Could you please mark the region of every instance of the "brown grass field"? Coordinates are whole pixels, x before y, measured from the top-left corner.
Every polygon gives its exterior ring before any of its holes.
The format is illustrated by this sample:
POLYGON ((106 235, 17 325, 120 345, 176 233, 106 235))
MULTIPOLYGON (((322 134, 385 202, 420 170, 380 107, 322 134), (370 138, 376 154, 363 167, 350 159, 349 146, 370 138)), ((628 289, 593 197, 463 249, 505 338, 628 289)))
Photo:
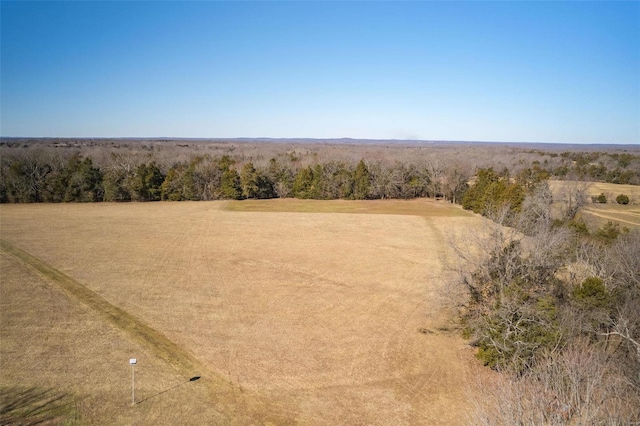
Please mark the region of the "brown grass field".
POLYGON ((452 273, 448 267, 455 259, 446 242, 449 235, 460 238, 481 220, 456 206, 425 200, 372 202, 269 200, 262 201, 99 204, 0 205, 1 268, 0 329, 0 422, 23 424, 45 420, 52 424, 371 424, 459 424, 467 421, 469 379, 487 373, 474 361, 473 352, 453 329, 444 289, 452 273), (127 360, 136 356, 136 404, 131 405, 131 369, 127 360))
MULTIPOLYGON (((626 227, 630 229, 640 229, 640 186, 632 185, 625 185, 597 182, 588 182, 586 190, 588 199, 587 204, 581 211, 581 216, 592 231, 603 226, 606 222, 610 221, 619 223, 621 227, 626 227), (608 198, 608 204, 591 203, 590 197, 599 195, 603 192, 608 198), (615 203, 615 198, 621 194, 626 194, 630 199, 630 204, 626 205, 619 205, 615 203)), ((563 186, 575 184, 570 181, 550 181, 550 187, 555 196, 560 191, 563 186)))

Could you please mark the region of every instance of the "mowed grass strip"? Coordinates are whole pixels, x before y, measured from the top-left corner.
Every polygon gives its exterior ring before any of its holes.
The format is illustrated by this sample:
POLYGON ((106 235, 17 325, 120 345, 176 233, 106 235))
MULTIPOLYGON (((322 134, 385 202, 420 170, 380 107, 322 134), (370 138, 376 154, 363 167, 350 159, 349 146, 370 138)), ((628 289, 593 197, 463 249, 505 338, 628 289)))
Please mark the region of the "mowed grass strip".
POLYGON ((339 213, 408 215, 426 217, 469 217, 473 215, 457 205, 442 201, 437 201, 426 199, 400 200, 395 199, 391 200, 315 200, 286 198, 286 199, 246 200, 237 200, 229 201, 224 208, 228 211, 249 212, 281 212, 304 213, 339 213))
POLYGON ((57 285, 68 294, 90 307, 103 316, 110 322, 126 332, 138 342, 152 348, 159 357, 182 373, 194 375, 203 367, 189 353, 172 342, 160 333, 125 311, 111 304, 99 295, 65 274, 25 251, 20 249, 4 239, 0 239, 0 246, 5 252, 14 256, 35 269, 49 280, 57 285))
POLYGON ((268 407, 257 398, 247 394, 247 392, 209 370, 186 350, 175 344, 162 334, 127 312, 113 305, 96 293, 62 272, 4 239, 0 239, 0 249, 18 259, 34 269, 48 280, 56 285, 65 293, 86 305, 125 333, 135 341, 147 348, 159 358, 174 368, 186 378, 198 376, 206 381, 211 391, 212 401, 222 413, 228 416, 229 424, 254 424, 256 420, 260 423, 269 424, 290 424, 291 420, 268 407))

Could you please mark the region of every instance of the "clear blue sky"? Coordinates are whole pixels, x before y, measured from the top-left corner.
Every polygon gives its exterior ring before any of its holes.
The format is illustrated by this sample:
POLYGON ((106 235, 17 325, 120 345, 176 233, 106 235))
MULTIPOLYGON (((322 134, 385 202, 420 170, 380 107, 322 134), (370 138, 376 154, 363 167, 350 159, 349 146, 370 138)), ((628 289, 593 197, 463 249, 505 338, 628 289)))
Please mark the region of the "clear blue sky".
POLYGON ((407 2, 399 1, 377 2, 1 2, 1 136, 101 137, 285 137, 516 141, 583 143, 640 143, 640 2, 407 2))

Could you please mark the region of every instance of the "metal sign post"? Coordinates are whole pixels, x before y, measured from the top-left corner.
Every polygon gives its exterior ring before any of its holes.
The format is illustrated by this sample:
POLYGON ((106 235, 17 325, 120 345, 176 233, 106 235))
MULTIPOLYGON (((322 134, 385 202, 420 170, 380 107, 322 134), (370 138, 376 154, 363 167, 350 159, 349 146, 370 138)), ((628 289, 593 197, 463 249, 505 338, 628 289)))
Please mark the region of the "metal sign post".
POLYGON ((132 368, 132 405, 135 405, 135 374, 134 369, 135 371, 135 366, 137 363, 137 358, 133 358, 129 360, 129 361, 132 368))

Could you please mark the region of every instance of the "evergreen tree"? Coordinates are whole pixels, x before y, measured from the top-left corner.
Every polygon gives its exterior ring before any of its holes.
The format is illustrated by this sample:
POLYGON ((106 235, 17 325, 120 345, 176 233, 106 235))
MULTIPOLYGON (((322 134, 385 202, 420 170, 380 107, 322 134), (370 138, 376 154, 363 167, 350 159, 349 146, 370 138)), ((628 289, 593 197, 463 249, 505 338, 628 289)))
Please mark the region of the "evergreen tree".
POLYGON ((258 187, 259 180, 259 176, 253 164, 254 163, 249 162, 243 166, 240 176, 240 182, 242 197, 245 198, 258 198, 259 186, 258 187))
POLYGON ((134 193, 133 200, 144 201, 156 201, 161 199, 161 186, 164 181, 164 177, 160 169, 154 161, 149 164, 142 164, 138 166, 133 182, 132 188, 134 193))
POLYGON ((170 168, 161 186, 161 200, 178 201, 183 200, 182 185, 182 177, 184 165, 175 165, 170 168))
POLYGON ((68 202, 72 201, 81 202, 91 202, 102 201, 103 197, 102 174, 99 169, 94 167, 91 158, 86 158, 82 159, 78 154, 72 156, 69 160, 66 168, 61 175, 58 184, 65 186, 63 201, 68 202))
POLYGON ((240 176, 235 168, 229 168, 222 173, 221 188, 221 192, 224 198, 231 199, 238 199, 242 198, 242 193, 240 180, 240 176))
POLYGON ((104 201, 123 202, 131 201, 132 198, 131 193, 131 182, 133 181, 134 175, 123 169, 114 169, 109 170, 105 173, 103 178, 104 196, 104 201))
POLYGON ((295 175, 290 168, 278 162, 277 158, 271 158, 266 173, 266 179, 271 182, 272 186, 273 195, 282 198, 286 198, 292 194, 295 175))
POLYGON ((520 211, 526 192, 524 187, 517 182, 511 183, 507 169, 498 175, 492 168, 488 169, 480 169, 477 174, 476 182, 466 192, 462 200, 463 208, 472 210, 483 215, 488 215, 496 212, 506 207, 512 214, 520 211))
POLYGON ((314 181, 313 171, 310 165, 306 167, 299 169, 295 177, 292 189, 293 195, 296 198, 303 198, 301 199, 311 198, 314 181))
POLYGON ((368 168, 363 159, 361 159, 357 165, 355 170, 353 179, 354 183, 353 188, 352 198, 357 199, 364 199, 368 198, 370 189, 370 174, 368 168))

